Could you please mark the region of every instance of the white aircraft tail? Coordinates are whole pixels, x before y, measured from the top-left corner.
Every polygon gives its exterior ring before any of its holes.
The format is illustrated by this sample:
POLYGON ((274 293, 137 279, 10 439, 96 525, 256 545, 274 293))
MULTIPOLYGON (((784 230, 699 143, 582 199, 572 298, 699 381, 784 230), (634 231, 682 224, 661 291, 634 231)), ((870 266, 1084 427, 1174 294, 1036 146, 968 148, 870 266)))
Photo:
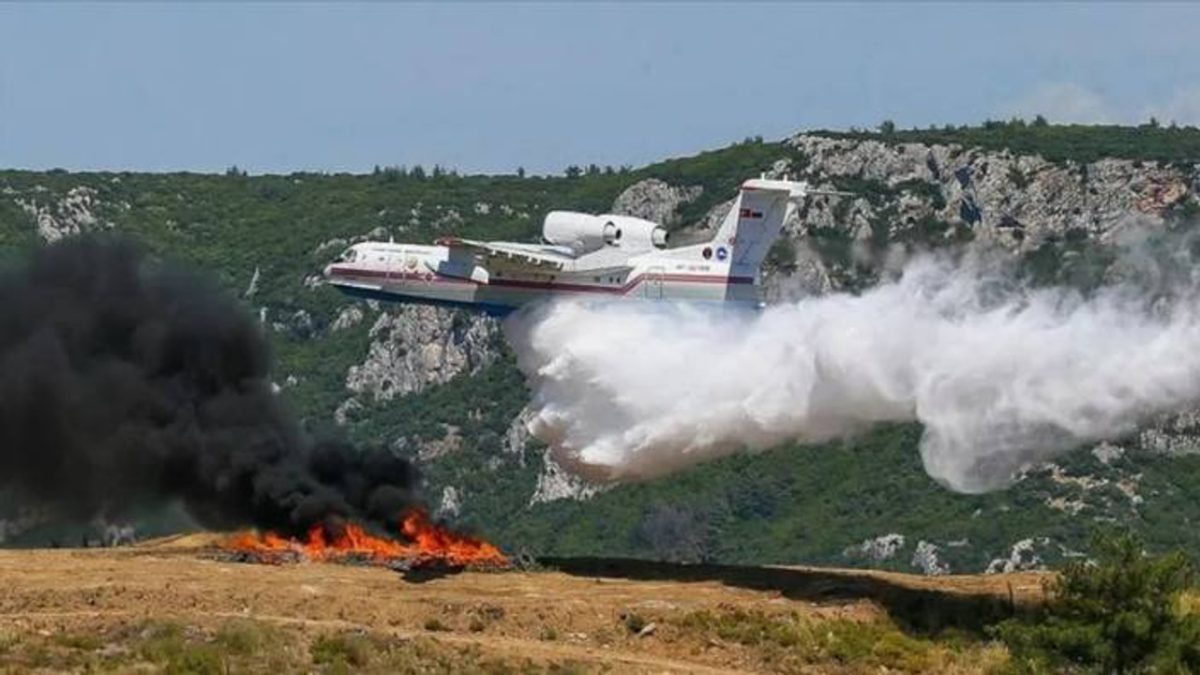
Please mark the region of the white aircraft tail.
POLYGON ((723 249, 728 250, 731 261, 731 276, 752 276, 756 274, 762 262, 779 235, 785 221, 790 217, 800 200, 809 193, 808 183, 760 178, 745 181, 742 185, 737 198, 714 238, 712 244, 719 252, 723 249))

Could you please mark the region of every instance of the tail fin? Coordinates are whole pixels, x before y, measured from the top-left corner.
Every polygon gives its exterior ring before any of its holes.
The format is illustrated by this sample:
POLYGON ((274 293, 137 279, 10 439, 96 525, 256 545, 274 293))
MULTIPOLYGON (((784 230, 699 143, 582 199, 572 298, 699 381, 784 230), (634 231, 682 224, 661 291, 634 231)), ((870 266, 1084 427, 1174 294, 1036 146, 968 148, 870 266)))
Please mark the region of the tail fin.
POLYGON ((732 275, 754 276, 780 233, 784 223, 796 207, 798 201, 809 193, 808 183, 761 178, 748 180, 743 183, 732 208, 720 227, 712 243, 720 251, 726 246, 730 252, 732 275))

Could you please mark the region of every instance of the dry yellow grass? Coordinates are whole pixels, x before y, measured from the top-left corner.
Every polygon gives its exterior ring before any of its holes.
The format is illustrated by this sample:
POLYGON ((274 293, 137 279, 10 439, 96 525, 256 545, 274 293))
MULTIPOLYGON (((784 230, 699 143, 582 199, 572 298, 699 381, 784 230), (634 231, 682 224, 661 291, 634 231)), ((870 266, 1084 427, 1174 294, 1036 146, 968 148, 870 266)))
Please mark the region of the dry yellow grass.
POLYGON ((141 668, 211 670, 352 670, 448 672, 556 669, 617 672, 880 671, 986 672, 1005 660, 1003 650, 971 634, 924 633, 907 626, 927 618, 956 620, 959 612, 1007 606, 1010 584, 1018 601, 1035 598, 1035 576, 936 579, 869 572, 783 568, 682 567, 607 561, 607 571, 588 561, 559 561, 562 571, 467 573, 413 580, 387 569, 308 563, 272 567, 225 562, 211 556, 212 537, 173 538, 131 549, 0 551, 0 671, 45 668, 64 670, 141 668))

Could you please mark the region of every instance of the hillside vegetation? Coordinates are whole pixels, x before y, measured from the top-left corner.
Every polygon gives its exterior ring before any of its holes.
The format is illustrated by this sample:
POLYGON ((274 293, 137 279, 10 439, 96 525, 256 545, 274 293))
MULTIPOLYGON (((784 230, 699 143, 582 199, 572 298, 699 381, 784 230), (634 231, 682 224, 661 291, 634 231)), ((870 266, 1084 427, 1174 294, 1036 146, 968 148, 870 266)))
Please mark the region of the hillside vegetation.
POLYGON ((885 121, 878 131, 818 132, 822 135, 859 140, 871 139, 894 143, 951 144, 995 150, 1006 150, 1015 154, 1039 155, 1051 161, 1093 162, 1105 158, 1114 158, 1144 161, 1194 163, 1200 155, 1200 131, 1195 127, 1162 126, 1157 120, 1138 126, 1098 125, 1049 125, 1042 117, 1032 122, 1017 119, 1009 121, 990 121, 978 126, 952 126, 902 130, 885 121))
MULTIPOLYGON (((538 553, 627 555, 686 561, 854 564, 913 570, 982 570, 998 560, 1017 566, 1059 560, 1084 547, 1095 523, 1125 522, 1142 533, 1152 550, 1174 545, 1200 553, 1200 455, 1172 456, 1135 450, 1105 462, 1084 447, 1051 469, 1036 470, 1010 490, 975 496, 952 493, 930 480, 919 463, 917 425, 886 425, 857 438, 816 446, 793 446, 717 461, 668 478, 604 490, 589 500, 531 501, 543 469, 542 448, 534 441, 515 447, 508 440, 529 394, 510 354, 499 342, 497 359, 413 394, 363 400, 341 426, 334 414, 347 399, 347 370, 363 361, 374 340, 375 309, 360 322, 334 327, 349 301, 319 282, 318 272, 350 242, 364 237, 426 242, 439 235, 533 241, 547 210, 605 211, 623 190, 647 178, 703 188, 700 197, 680 207, 681 224, 694 223, 733 194, 737 183, 785 161, 787 170, 802 175, 809 159, 792 144, 751 139, 725 148, 636 168, 573 167, 562 176, 462 176, 446 169, 388 167, 363 175, 304 173, 250 176, 231 168, 225 175, 0 171, 0 254, 9 265, 46 238, 45 225, 66 231, 110 228, 136 239, 160 258, 210 272, 262 320, 276 354, 275 378, 283 398, 314 429, 387 444, 416 457, 427 444, 446 442, 450 450, 421 456, 426 499, 437 508, 451 487, 461 503, 442 515, 494 539, 510 550, 538 553), (893 553, 880 557, 866 543, 892 533, 904 534, 893 553), (1056 498, 1088 504, 1087 516, 1052 505, 1056 498), (1137 473, 1140 502, 1135 503, 1119 482, 1137 473)), ((1200 163, 1200 129, 1054 126, 1002 123, 969 128, 824 134, 838 138, 896 143, 950 143, 1043 156, 1054 163, 1088 162, 1101 157, 1180 163, 1200 163)), ((847 234, 835 225, 810 231, 814 249, 827 260, 835 281, 852 290, 870 279, 854 269, 847 234)), ((1078 241, 1063 239, 1027 255, 1029 264, 1052 282, 1082 263, 1078 241)), ((881 207, 900 196, 915 194, 936 202, 938 189, 922 182, 893 186, 866 179, 840 181, 881 207)), ((878 228, 880 246, 901 236, 948 242, 971 238, 970 229, 930 219, 901 235, 878 228)), ((44 543, 48 530, 34 528, 15 540, 44 543)), ((774 253, 776 268, 793 265, 795 251, 774 253)))

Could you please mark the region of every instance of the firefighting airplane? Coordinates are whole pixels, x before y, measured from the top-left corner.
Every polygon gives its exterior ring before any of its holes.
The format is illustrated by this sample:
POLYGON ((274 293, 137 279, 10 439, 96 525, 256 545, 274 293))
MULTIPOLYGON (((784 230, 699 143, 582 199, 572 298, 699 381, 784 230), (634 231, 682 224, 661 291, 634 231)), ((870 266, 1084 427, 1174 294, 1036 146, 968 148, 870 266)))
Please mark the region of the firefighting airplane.
POLYGON ((760 306, 759 268, 787 218, 807 194, 847 194, 808 188, 808 183, 764 178, 745 180, 730 211, 711 242, 667 249, 669 234, 660 224, 630 216, 554 211, 545 216, 541 244, 440 238, 434 246, 385 242, 358 242, 323 271, 330 284, 351 296, 407 303, 463 307, 501 316, 530 303, 557 297, 721 302, 760 306))

